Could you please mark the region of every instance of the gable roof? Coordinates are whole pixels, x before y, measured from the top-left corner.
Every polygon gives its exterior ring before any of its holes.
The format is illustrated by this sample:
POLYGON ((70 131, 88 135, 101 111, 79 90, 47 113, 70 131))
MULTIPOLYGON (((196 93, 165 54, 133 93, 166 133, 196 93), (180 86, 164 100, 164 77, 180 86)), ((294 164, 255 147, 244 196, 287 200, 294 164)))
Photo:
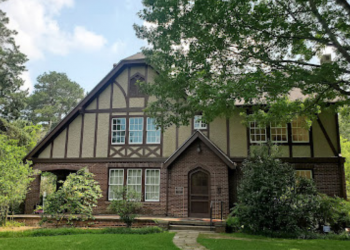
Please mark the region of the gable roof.
POLYGON ((205 145, 209 147, 212 151, 214 153, 230 168, 232 169, 236 169, 236 163, 234 162, 220 149, 207 137, 200 131, 196 130, 189 139, 188 139, 164 162, 164 167, 169 168, 170 165, 197 139, 201 140, 205 145))
POLYGON ((65 129, 67 125, 75 119, 97 96, 99 94, 111 83, 113 82, 116 76, 120 73, 128 66, 135 66, 146 63, 145 57, 141 52, 121 60, 118 64, 113 65, 112 69, 95 87, 69 114, 60 121, 58 125, 45 136, 23 159, 24 161, 32 159, 32 157, 38 154, 54 139, 65 129))

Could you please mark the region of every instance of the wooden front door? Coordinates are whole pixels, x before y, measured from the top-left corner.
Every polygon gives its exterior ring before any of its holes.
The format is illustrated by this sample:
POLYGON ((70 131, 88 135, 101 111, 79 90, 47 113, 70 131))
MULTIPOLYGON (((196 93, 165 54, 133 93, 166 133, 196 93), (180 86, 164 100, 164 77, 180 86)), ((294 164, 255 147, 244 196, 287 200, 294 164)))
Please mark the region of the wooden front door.
POLYGON ((210 174, 200 169, 193 171, 189 176, 189 217, 199 217, 203 218, 207 217, 208 219, 210 212, 210 174))

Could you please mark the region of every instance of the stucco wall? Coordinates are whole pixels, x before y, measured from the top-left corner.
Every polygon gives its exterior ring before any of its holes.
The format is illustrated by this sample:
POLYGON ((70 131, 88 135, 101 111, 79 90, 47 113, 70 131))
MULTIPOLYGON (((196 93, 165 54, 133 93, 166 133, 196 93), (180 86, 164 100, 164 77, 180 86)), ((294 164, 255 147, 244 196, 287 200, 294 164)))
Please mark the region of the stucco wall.
POLYGON ((51 144, 49 144, 40 154, 38 157, 39 159, 46 158, 50 158, 51 146, 51 144))
POLYGON ((240 122, 242 122, 242 118, 243 117, 239 116, 239 111, 234 112, 234 117, 230 118, 230 157, 246 157, 247 155, 247 128, 240 122))
POLYGON ((175 126, 171 126, 164 131, 163 138, 163 153, 164 157, 169 157, 176 149, 176 128, 175 126))
MULTIPOLYGON (((334 155, 328 143, 326 138, 323 133, 317 121, 314 121, 312 127, 313 125, 313 132, 312 130, 313 135, 314 145, 314 156, 317 157, 330 157, 334 156, 334 155)), ((335 148, 337 148, 336 140, 336 127, 334 113, 327 111, 326 111, 319 115, 320 119, 321 120, 323 125, 331 139, 335 148)))
POLYGON ((109 86, 100 94, 99 99, 99 109, 109 109, 110 107, 111 90, 111 85, 107 85, 109 86))
POLYGON ((54 140, 53 154, 52 157, 55 158, 64 158, 65 152, 66 134, 67 130, 65 128, 65 130, 61 132, 59 136, 54 140))
POLYGON ((105 113, 101 114, 98 114, 98 130, 97 134, 96 151, 96 157, 107 157, 108 149, 108 144, 110 143, 110 139, 108 138, 109 132, 109 114, 103 114, 105 113))
POLYGON ((210 140, 215 144, 225 153, 227 153, 227 129, 226 118, 219 117, 209 124, 209 130, 210 140))
POLYGON ((79 156, 80 149, 81 133, 81 129, 82 117, 80 114, 69 126, 68 140, 67 151, 67 157, 70 158, 78 158, 79 156))
POLYGON ((85 114, 84 121, 84 129, 83 142, 82 153, 82 157, 86 157, 89 158, 93 157, 94 145, 95 124, 95 120, 96 114, 85 114))

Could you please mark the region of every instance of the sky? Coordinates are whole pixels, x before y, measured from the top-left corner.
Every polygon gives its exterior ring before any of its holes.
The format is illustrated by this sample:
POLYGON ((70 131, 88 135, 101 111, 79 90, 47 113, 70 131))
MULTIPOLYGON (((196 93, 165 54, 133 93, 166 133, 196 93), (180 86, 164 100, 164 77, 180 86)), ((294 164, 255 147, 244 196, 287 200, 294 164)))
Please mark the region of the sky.
POLYGON ((45 72, 55 71, 67 74, 70 79, 78 83, 87 91, 91 91, 108 72, 112 69, 113 65, 123 59, 140 51, 142 46, 146 46, 146 42, 137 38, 133 27, 133 23, 142 24, 143 22, 136 14, 143 8, 141 0, 14 0, 9 0, 0 4, 0 9, 6 12, 10 20, 8 28, 14 29, 19 33, 14 37, 22 53, 26 54, 29 60, 26 64, 27 70, 22 76, 25 81, 25 87, 32 91, 37 77, 45 72))

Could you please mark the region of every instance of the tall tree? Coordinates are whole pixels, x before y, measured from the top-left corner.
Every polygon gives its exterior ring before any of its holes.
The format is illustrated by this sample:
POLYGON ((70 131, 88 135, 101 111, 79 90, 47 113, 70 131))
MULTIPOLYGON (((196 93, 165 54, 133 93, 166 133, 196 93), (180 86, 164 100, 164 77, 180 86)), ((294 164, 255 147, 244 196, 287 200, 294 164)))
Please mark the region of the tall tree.
MULTIPOLYGON (((19 51, 19 46, 16 45, 14 38, 17 33, 16 31, 8 29, 7 26, 10 20, 6 17, 6 13, 0 10, 0 117, 6 118, 8 120, 16 119, 20 117, 25 107, 25 101, 28 91, 20 90, 24 82, 19 76, 26 70, 24 64, 27 60, 27 57, 19 51)), ((0 0, 0 4, 4 1, 0 0)))
POLYGON ((238 101, 248 104, 263 102, 266 112, 255 112, 250 119, 257 118, 267 121, 280 117, 289 122, 296 115, 302 113, 313 117, 325 103, 336 98, 343 100, 337 104, 342 105, 349 102, 350 90, 350 7, 349 0, 294 0, 287 1, 275 0, 181 0, 143 0, 144 8, 139 14, 140 18, 153 25, 135 25, 137 36, 142 39, 146 39, 151 46, 143 50, 151 64, 160 74, 154 85, 144 86, 145 91, 158 97, 158 101, 150 105, 148 109, 151 114, 162 113, 161 121, 165 126, 174 123, 187 123, 196 111, 203 111, 204 118, 209 121, 219 115, 230 116, 238 101), (308 99, 304 100, 288 101, 287 95, 297 87, 308 99), (324 53, 325 47, 332 50, 333 60, 321 64, 317 57, 324 53))
POLYGON ((66 115, 70 112, 84 96, 84 91, 79 84, 69 79, 65 73, 60 73, 54 71, 42 74, 37 79, 37 84, 35 84, 33 94, 29 97, 28 104, 32 121, 35 123, 42 123, 47 126, 49 130, 54 126, 66 115))

